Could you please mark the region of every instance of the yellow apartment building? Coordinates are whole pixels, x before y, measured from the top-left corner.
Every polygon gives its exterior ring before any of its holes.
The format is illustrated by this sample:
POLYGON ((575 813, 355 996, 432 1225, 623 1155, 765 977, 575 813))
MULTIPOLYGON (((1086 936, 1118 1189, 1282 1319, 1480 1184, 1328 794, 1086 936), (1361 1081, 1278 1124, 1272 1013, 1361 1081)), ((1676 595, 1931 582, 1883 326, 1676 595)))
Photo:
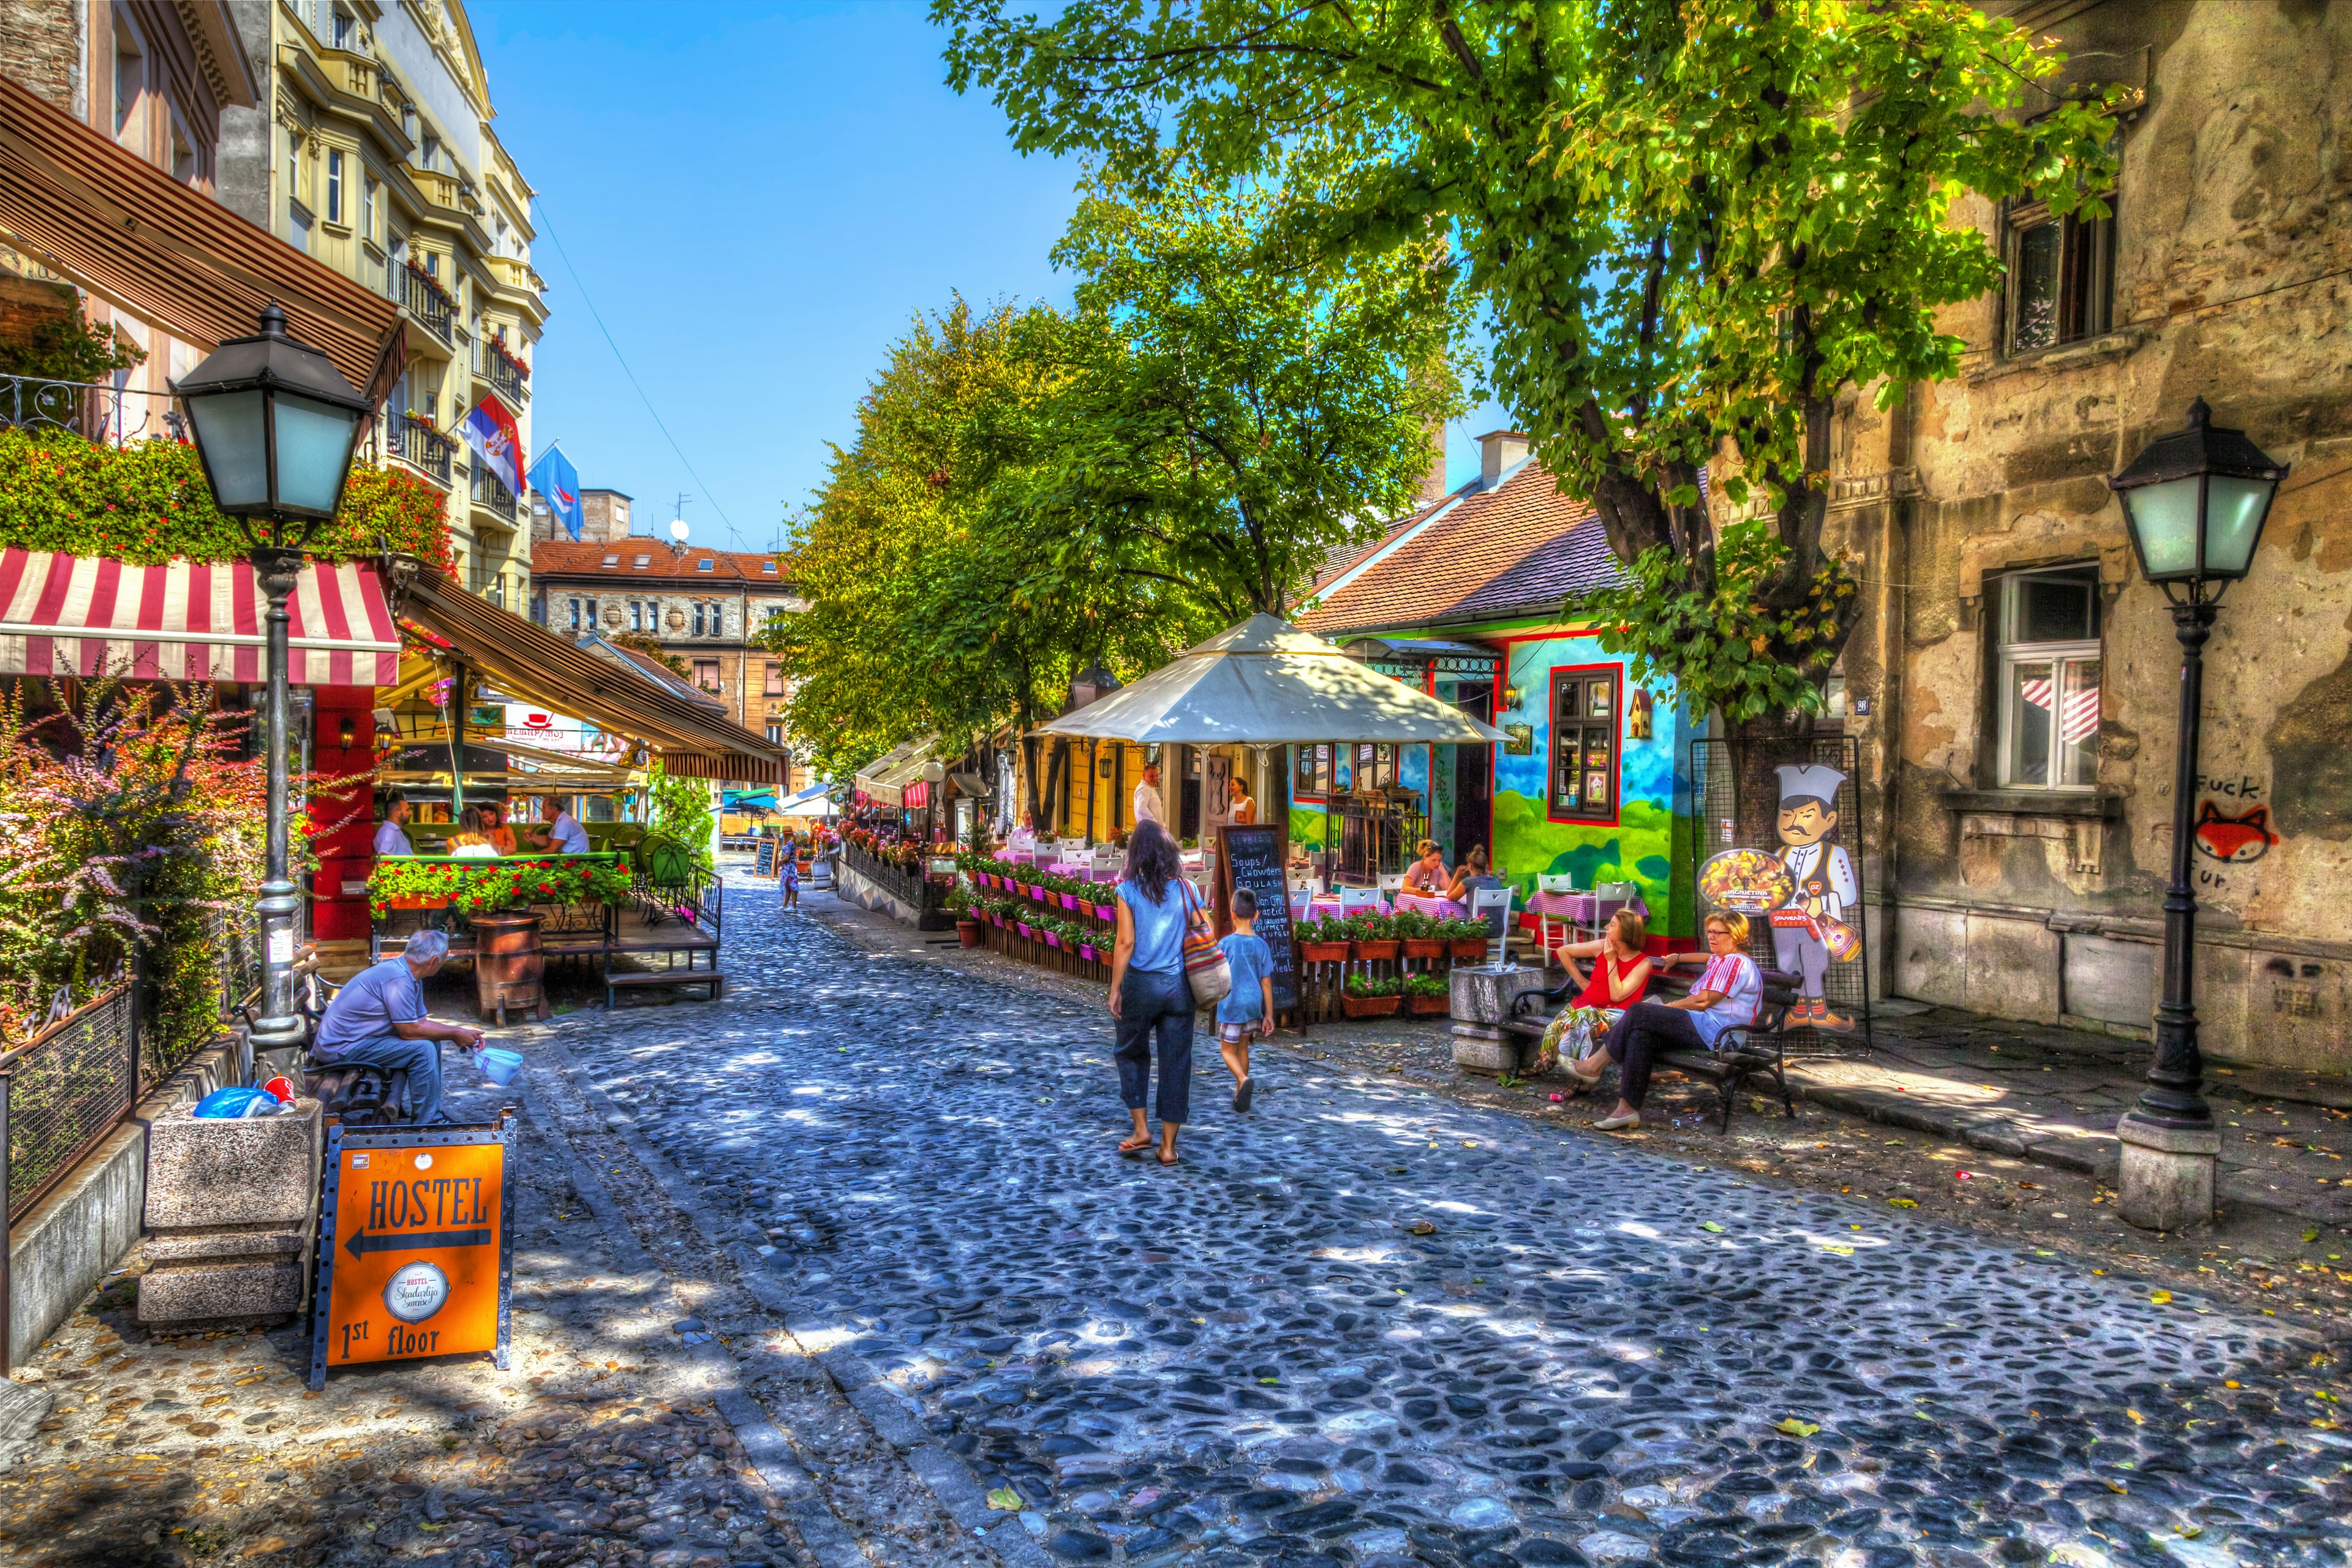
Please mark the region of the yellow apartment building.
POLYGON ((474 593, 520 614, 530 603, 530 511, 453 432, 483 398, 494 395, 514 416, 527 464, 531 448, 531 366, 547 313, 531 256, 530 188, 496 135, 487 77, 460 0, 266 0, 267 39, 256 16, 247 43, 260 58, 264 113, 238 150, 225 154, 224 199, 289 242, 403 306, 407 364, 373 436, 377 460, 404 465, 449 490, 453 544, 461 579, 474 593))

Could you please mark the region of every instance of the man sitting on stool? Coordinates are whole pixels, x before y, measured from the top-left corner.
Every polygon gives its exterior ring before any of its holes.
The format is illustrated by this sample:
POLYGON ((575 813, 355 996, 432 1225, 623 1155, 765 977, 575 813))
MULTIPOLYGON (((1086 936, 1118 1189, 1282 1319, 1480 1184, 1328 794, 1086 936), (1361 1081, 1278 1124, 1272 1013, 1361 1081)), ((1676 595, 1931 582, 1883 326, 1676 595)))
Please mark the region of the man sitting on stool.
POLYGON ((421 983, 441 968, 449 947, 446 933, 427 930, 411 936, 402 955, 387 958, 361 973, 341 987, 320 1021, 310 1054, 318 1062, 329 1066, 357 1065, 408 1074, 416 1125, 443 1122, 440 1042, 448 1041, 478 1051, 484 1033, 469 1026, 428 1019, 421 983))

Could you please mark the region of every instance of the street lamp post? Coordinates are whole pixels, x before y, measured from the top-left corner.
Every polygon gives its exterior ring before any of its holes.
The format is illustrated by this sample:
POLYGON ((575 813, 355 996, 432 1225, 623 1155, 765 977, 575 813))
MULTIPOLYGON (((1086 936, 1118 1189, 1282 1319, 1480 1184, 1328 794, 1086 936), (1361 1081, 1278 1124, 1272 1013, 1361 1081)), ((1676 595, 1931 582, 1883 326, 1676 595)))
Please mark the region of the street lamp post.
POLYGON ((371 405, 341 374, 325 354, 290 337, 283 310, 273 301, 263 309, 257 335, 228 341, 175 385, 175 392, 187 411, 202 466, 219 510, 240 521, 251 542, 250 561, 266 600, 266 874, 256 906, 266 953, 263 1012, 251 1031, 256 1050, 298 1046, 303 1030, 292 1001, 293 921, 300 903, 289 865, 289 598, 299 582, 306 545, 316 529, 332 518, 341 499, 356 443, 371 405))
POLYGON ((2201 730, 2202 658, 2226 584, 2246 575, 2277 486, 2287 472, 2237 430, 2214 427, 2202 397, 2192 403, 2186 429, 2151 443, 2110 485, 2121 501, 2144 577, 2164 588, 2183 656, 2178 701, 2171 859, 2166 896, 2162 998, 2155 1020, 2156 1058, 2138 1104, 2116 1126, 2121 1150, 2119 1206, 2127 1223, 2167 1231, 2211 1218, 2219 1134, 2201 1092, 2203 1070, 2193 1000, 2196 903, 2191 888, 2195 791, 2201 730))

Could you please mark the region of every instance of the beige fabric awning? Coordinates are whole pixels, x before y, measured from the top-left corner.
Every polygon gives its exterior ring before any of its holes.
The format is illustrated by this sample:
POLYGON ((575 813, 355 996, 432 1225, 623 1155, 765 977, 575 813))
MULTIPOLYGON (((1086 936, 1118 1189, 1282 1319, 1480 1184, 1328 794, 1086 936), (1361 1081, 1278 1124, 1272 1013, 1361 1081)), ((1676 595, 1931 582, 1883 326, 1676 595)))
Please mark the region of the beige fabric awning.
POLYGON ((488 676, 503 691, 644 743, 674 775, 755 784, 782 784, 785 755, 783 749, 640 676, 628 668, 597 657, 520 616, 474 596, 436 574, 420 572, 395 594, 394 612, 424 636, 419 640, 488 676))
POLYGON ((271 299, 282 305, 295 338, 325 353, 352 384, 380 403, 402 370, 404 343, 397 306, 156 168, 13 81, 0 78, 0 236, 181 340, 207 348, 257 331, 260 310, 271 299))

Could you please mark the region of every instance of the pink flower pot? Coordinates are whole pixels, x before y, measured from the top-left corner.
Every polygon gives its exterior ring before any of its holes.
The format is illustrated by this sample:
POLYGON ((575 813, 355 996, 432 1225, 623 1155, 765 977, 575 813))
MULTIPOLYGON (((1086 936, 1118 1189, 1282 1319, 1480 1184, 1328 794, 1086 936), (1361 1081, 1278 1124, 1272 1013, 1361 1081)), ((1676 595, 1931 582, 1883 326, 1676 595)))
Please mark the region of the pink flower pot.
POLYGON ((1076 896, 1072 894, 1064 893, 1058 895, 1061 905, 1066 910, 1075 911, 1079 907, 1076 896))
POLYGON ((1044 942, 1050 947, 1058 948, 1062 945, 1061 940, 1057 933, 1051 931, 1043 931, 1044 942))
POLYGON ((1024 922, 1016 922, 1018 931, 1023 938, 1034 941, 1035 932, 1033 927, 1024 922))
POLYGON ((1082 943, 1079 950, 1082 959, 1087 962, 1094 962, 1097 960, 1097 950, 1090 944, 1082 943))

